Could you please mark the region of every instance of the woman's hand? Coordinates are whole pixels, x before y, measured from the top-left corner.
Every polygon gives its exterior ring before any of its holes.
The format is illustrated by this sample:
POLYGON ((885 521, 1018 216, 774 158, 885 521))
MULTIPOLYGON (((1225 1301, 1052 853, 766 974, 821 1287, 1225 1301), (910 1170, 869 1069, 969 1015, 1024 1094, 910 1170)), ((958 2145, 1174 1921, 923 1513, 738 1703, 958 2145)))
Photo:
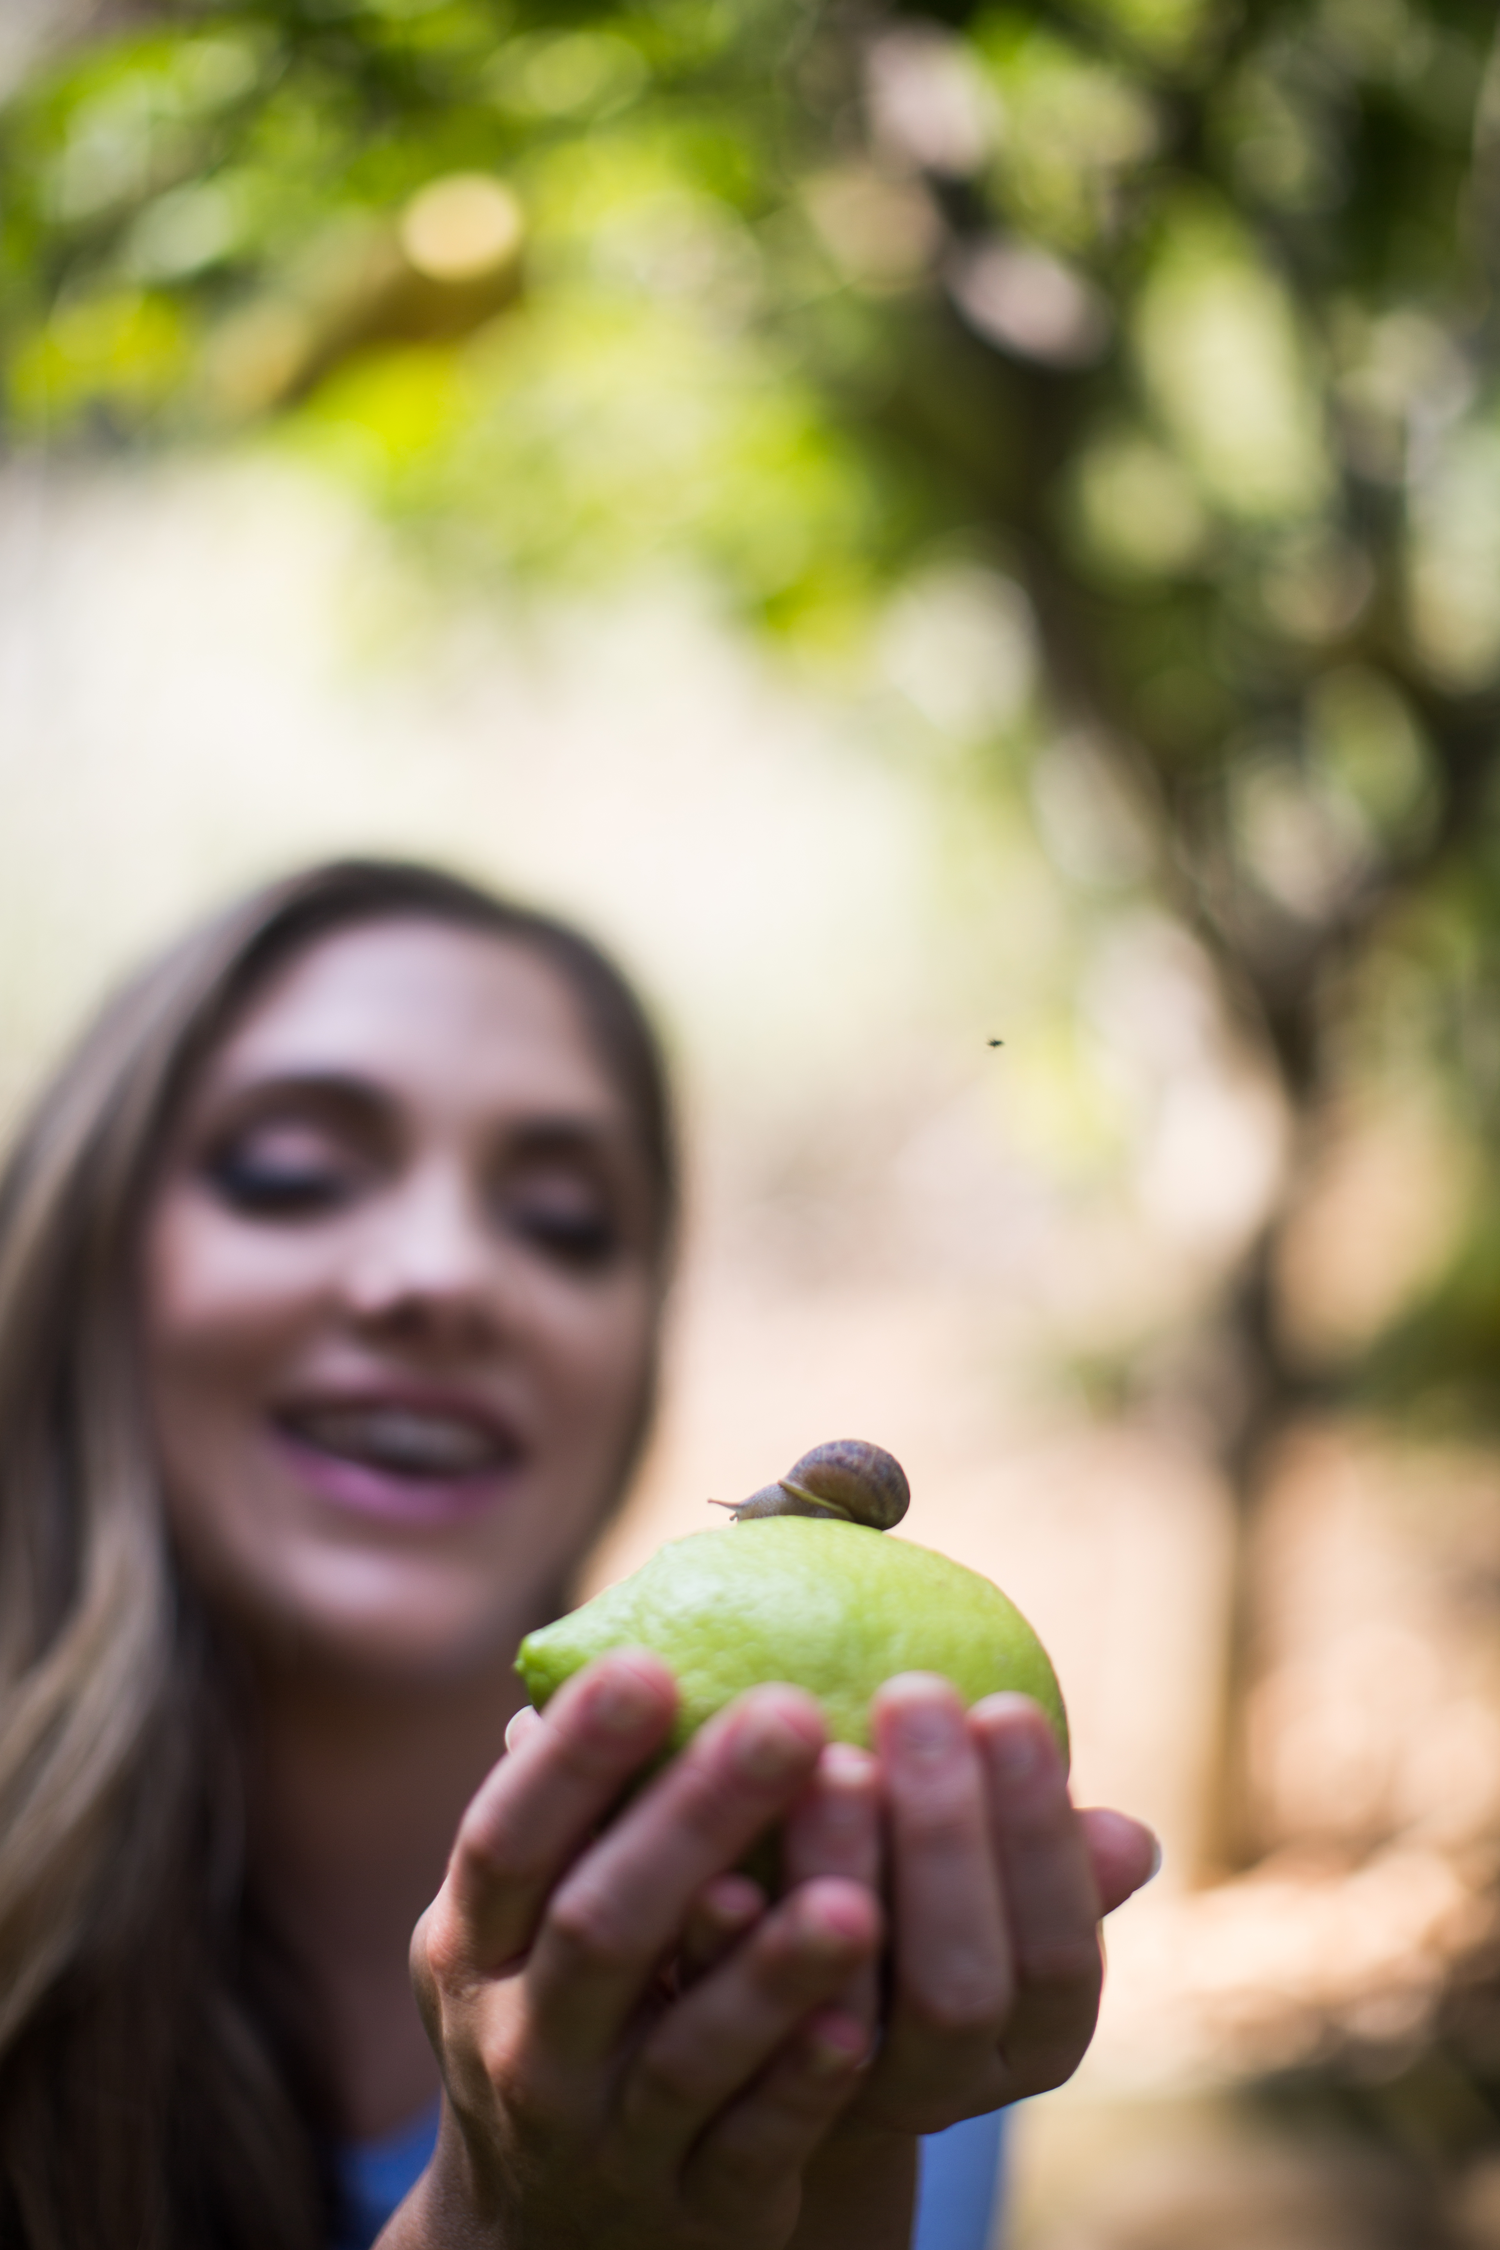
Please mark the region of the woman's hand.
MULTIPOLYGON (((1094 2029, 1102 1978, 1098 1923, 1153 1874, 1158 1850, 1150 1830, 1119 1812, 1074 1812, 1055 1738, 1043 1712, 1025 1697, 996 1695, 967 1712, 941 1678, 911 1673, 887 1683, 875 1701, 876 1757, 838 1743, 824 1749, 814 1784, 794 1808, 784 1828, 784 1872, 791 1883, 835 1875, 889 1891, 892 1912, 884 2022, 874 2060, 853 2101, 839 2113, 808 2169, 794 2250, 907 2243, 916 2138, 1063 2082, 1080 2062, 1094 2029)), ((860 2020, 874 2020, 874 1973, 863 1968, 842 1997, 860 2020)))
MULTIPOLYGON (((1115 1812, 1074 1813, 1051 1725, 1036 1704, 1014 1694, 990 1697, 966 1713, 946 1681, 911 1673, 887 1683, 876 1698, 874 1726, 879 1762, 836 1744, 824 1753, 824 1766, 838 1762, 844 1796, 880 1785, 891 1921, 884 2034, 859 2093, 835 2120, 804 2176, 801 2219, 790 2250, 823 2250, 846 2242, 907 2244, 909 2233, 890 2233, 890 2213, 910 2201, 917 2137, 1061 2083, 1078 2066, 1094 2028, 1103 1974, 1097 1921, 1148 1880, 1158 1860, 1155 1839, 1143 1825, 1115 1812)), ((857 1874, 858 1828, 808 1810, 805 1802, 788 1825, 788 1873, 804 1880, 832 1869, 857 1874)), ((866 1980, 863 1971, 845 1998, 859 2010, 866 1980)))
MULTIPOLYGON (((709 1723, 643 1793, 596 1833, 669 1730, 676 1694, 666 1666, 642 1651, 605 1657, 569 1682, 488 1779, 464 1819, 444 1886, 413 1938, 414 1981, 448 2092, 438 2151, 423 2181, 381 2239, 385 2250, 434 2243, 575 2250, 781 2250, 797 2223, 803 2170, 859 2081, 883 1921, 873 1889, 836 1871, 814 1873, 771 1907, 731 1869, 755 1838, 808 1796, 823 1744, 822 1718, 812 1698, 788 1687, 757 1688, 709 1723), (667 1987, 662 1973, 689 1943, 698 1947, 696 1972, 667 1987)), ((873 1803, 867 1805, 861 1856, 874 1853, 873 1803)))
POLYGON ((817 1706, 792 1688, 758 1689, 722 1714, 599 1835, 623 1788, 667 1736, 675 1697, 669 1673, 643 1651, 603 1658, 511 1731, 514 1747, 466 1815, 445 1885, 413 1940, 415 1981, 449 2092, 438 2158, 382 2240, 383 2250, 447 2243, 555 2250, 769 2250, 905 2244, 916 2136, 1061 2082, 1077 2065, 1092 2033, 1102 1976, 1096 1922, 1152 1872, 1151 1834, 1119 1813, 1074 1814, 1047 1719, 1024 1697, 992 1697, 966 1714, 945 1681, 912 1674, 886 1684, 874 1707, 878 1757, 823 1740, 817 1706), (781 1821, 788 1892, 776 1906, 733 1867, 757 1833, 781 1821), (881 1890, 890 1896, 889 1981, 878 2048, 875 2029, 881 1890))
MULTIPOLYGON (((1150 1831, 1120 1813, 1075 1813, 1052 1728, 1039 1707, 1020 1695, 995 1695, 965 1711, 950 1685, 934 1675, 906 1674, 884 1685, 873 1711, 888 1860, 891 1971, 882 2043, 845 2124, 920 2135, 1058 2085, 1077 2068, 1094 2030, 1103 1975, 1097 1923, 1153 1872, 1155 1847, 1150 1831)), ((803 1817, 789 1827, 790 1873, 796 1880, 833 1872, 874 1879, 803 1817)), ((860 1753, 833 1748, 825 1756, 845 1764, 849 1788, 860 1753)))

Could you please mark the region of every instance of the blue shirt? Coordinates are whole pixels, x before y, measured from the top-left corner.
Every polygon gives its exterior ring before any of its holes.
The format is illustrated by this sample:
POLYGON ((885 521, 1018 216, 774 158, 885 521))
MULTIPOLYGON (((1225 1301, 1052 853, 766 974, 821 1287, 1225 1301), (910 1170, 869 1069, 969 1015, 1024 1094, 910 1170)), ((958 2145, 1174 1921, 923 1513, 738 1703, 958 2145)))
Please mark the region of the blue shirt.
MULTIPOLYGON (((1000 2188, 1004 2111, 966 2120, 920 2143, 919 2180, 912 2250, 988 2250, 1000 2188)), ((367 2250, 425 2168, 434 2147, 438 2115, 436 2106, 409 2125, 378 2141, 354 2145, 343 2151, 338 2170, 345 2201, 346 2221, 333 2250, 367 2250)))

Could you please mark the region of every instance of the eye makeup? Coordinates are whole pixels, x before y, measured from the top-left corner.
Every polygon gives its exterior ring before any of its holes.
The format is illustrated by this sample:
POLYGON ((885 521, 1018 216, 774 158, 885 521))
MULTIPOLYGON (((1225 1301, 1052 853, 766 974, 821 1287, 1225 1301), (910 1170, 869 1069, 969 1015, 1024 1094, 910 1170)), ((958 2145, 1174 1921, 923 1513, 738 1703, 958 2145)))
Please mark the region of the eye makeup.
POLYGON ((210 1154, 203 1173, 215 1195, 228 1209, 250 1218, 297 1218, 340 1207, 348 1200, 361 1168, 324 1135, 303 1125, 270 1122, 233 1136, 210 1154))
POLYGON ((621 1248, 620 1230, 608 1198, 590 1180, 556 1177, 538 1179, 523 1177, 506 1185, 500 1197, 500 1221, 510 1233, 564 1267, 583 1274, 602 1270, 614 1261, 621 1248))
MULTIPOLYGON (((244 1089, 229 1105, 229 1115, 208 1126, 197 1173, 223 1209, 249 1222, 308 1223, 342 1210, 402 1173, 417 1126, 382 1089, 359 1081, 300 1079, 271 1081, 244 1089)), ((648 1198, 634 1153, 608 1122, 574 1115, 497 1120, 487 1148, 474 1153, 476 1206, 496 1231, 533 1250, 561 1270, 583 1277, 605 1272, 633 1248, 644 1247, 649 1230, 648 1198)))
POLYGON ((233 1105, 230 1117, 209 1133, 198 1171, 224 1208, 247 1218, 275 1221, 310 1218, 344 1207, 369 1180, 390 1136, 377 1090, 342 1080, 272 1081, 251 1089, 233 1105))

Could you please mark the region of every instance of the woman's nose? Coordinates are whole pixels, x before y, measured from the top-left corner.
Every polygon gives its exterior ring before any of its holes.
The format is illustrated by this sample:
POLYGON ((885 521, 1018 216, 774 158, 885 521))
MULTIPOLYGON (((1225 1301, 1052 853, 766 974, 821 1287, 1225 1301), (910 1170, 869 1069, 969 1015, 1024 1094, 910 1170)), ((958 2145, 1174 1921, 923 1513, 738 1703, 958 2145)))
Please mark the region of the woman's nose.
POLYGON ((361 1325, 408 1339, 474 1345, 493 1340, 504 1326, 499 1246, 465 1181, 437 1170, 414 1175, 370 1212, 346 1272, 343 1289, 348 1310, 361 1325))

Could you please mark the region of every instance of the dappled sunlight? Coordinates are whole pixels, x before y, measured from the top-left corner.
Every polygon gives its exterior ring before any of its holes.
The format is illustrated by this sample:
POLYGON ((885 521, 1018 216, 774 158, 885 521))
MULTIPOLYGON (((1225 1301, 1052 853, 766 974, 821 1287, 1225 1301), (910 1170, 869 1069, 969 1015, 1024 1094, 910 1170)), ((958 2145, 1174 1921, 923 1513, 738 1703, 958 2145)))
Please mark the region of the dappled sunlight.
POLYGON ((1451 1968, 1496 1930, 1492 1865, 1466 1872, 1437 1851, 1398 1845, 1376 1855, 1353 1872, 1272 1861, 1248 1876, 1186 1899, 1145 1901, 1111 1946, 1111 1996, 1098 2044, 1085 2068, 1094 2080, 1116 2079, 1126 2086, 1218 2082, 1315 2062, 1341 2042, 1400 2052, 1417 2041, 1430 2024, 1451 1968))

